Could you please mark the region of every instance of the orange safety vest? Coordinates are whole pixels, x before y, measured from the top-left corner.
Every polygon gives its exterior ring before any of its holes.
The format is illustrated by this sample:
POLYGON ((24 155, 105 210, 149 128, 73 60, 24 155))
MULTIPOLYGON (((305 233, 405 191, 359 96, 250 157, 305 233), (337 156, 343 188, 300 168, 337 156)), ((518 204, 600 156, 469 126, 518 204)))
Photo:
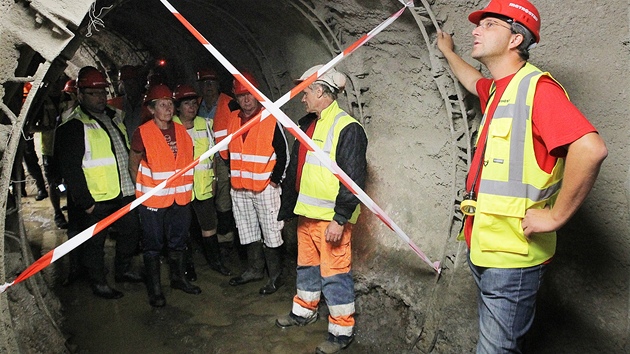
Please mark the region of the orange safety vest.
MULTIPOLYGON (((266 188, 270 181, 271 174, 276 163, 276 155, 272 144, 275 131, 276 120, 271 116, 252 127, 248 132, 245 140, 240 136, 232 140, 228 146, 230 160, 231 182, 232 188, 237 189, 245 189, 258 192, 262 191, 266 188)), ((238 115, 240 109, 231 113, 228 128, 228 133, 231 134, 238 130, 241 126, 241 119, 238 115)), ((260 119, 260 113, 250 119, 260 119)))
POLYGON ((122 96, 118 96, 107 100, 107 104, 117 109, 122 111, 123 109, 123 103, 124 97, 122 96))
MULTIPOLYGON (((223 140, 228 134, 228 129, 230 117, 232 112, 230 111, 229 104, 232 99, 233 98, 223 93, 221 93, 217 101, 217 106, 215 114, 213 120, 213 130, 214 134, 215 144, 217 144, 223 140)), ((226 151, 228 147, 224 147, 219 151, 226 151)))
MULTIPOLYGON (((138 128, 145 147, 145 158, 141 160, 136 179, 136 197, 138 198, 182 169, 193 161, 193 143, 185 128, 181 125, 174 124, 177 148, 178 153, 176 159, 159 128, 152 119, 138 128)), ((172 181, 163 189, 142 203, 144 206, 155 208, 166 208, 176 203, 181 206, 189 203, 192 197, 193 177, 193 169, 190 169, 180 177, 172 181)))

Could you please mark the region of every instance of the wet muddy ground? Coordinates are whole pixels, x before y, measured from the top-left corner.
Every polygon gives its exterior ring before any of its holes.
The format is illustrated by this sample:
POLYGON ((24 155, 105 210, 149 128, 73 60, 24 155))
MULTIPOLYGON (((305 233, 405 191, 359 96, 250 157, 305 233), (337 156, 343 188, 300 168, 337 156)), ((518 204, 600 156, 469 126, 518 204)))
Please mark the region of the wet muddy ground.
MULTIPOLYGON (((60 325, 68 339, 67 346, 70 351, 76 353, 290 353, 314 353, 316 345, 327 338, 327 310, 325 305, 320 306, 320 320, 310 326, 282 329, 275 327, 275 318, 290 311, 292 298, 295 293, 295 256, 287 256, 285 274, 286 285, 272 295, 262 296, 258 292, 266 280, 235 287, 228 285, 228 278, 209 269, 200 253, 196 252, 194 256, 197 267, 198 280, 194 283, 202 289, 202 295, 191 295, 170 288, 168 280, 168 264, 162 263, 162 284, 167 303, 164 308, 154 309, 149 304, 144 284, 114 284, 112 271, 108 276, 111 284, 126 295, 119 300, 105 300, 92 295, 88 282, 78 282, 66 287, 60 285, 67 271, 67 255, 43 271, 45 279, 53 286, 63 305, 64 322, 60 325)), ((52 219, 53 215, 49 200, 35 201, 32 195, 23 199, 23 214, 27 230, 36 259, 67 239, 65 231, 56 228, 52 219)), ((343 352, 349 354, 374 352, 358 338, 343 352)), ((245 262, 241 262, 235 250, 231 251, 227 265, 237 274, 245 268, 245 262)), ((114 241, 108 239, 106 265, 113 271, 113 251, 114 241)), ((141 257, 137 256, 135 265, 141 268, 141 257)), ((63 352, 60 348, 50 352, 63 352)))

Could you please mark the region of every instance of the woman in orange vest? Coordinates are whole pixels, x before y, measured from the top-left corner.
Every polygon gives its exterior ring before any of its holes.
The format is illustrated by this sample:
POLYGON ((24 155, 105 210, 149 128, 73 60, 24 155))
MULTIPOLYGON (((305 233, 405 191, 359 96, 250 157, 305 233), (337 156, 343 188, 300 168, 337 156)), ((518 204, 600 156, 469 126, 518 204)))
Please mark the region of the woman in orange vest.
MULTIPOLYGON (((178 289, 190 294, 201 294, 201 289, 188 281, 185 276, 185 260, 184 255, 191 218, 191 212, 189 206, 192 196, 193 170, 192 168, 138 206, 143 230, 143 256, 147 273, 147 288, 150 305, 154 307, 163 307, 166 302, 161 290, 159 257, 166 239, 171 275, 171 288, 178 289)), ((144 101, 153 117, 151 121, 144 123, 134 132, 131 147, 129 168, 132 176, 136 177, 136 197, 140 197, 189 164, 193 161, 193 142, 183 126, 172 122, 174 107, 171 90, 163 83, 149 89, 144 101)))

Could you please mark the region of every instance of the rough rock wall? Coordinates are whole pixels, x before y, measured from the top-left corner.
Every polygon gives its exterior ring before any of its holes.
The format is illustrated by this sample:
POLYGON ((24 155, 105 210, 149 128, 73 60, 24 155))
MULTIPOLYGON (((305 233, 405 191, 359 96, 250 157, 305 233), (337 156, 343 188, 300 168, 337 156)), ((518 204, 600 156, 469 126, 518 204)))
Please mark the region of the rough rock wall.
MULTIPOLYGON (((575 218, 559 232, 558 251, 541 292, 540 305, 531 345, 533 352, 614 352, 627 350, 629 331, 628 245, 627 154, 623 144, 627 141, 628 77, 629 58, 628 1, 576 1, 569 7, 563 2, 534 1, 542 15, 542 42, 531 53, 531 62, 554 75, 566 88, 572 100, 592 122, 606 141, 610 152, 593 191, 575 218)), ((428 255, 437 260, 450 255, 442 251, 450 248, 447 232, 450 188, 454 176, 448 174, 453 142, 447 130, 444 107, 437 94, 428 69, 429 61, 419 33, 407 15, 342 66, 349 73, 368 72, 360 82, 367 89, 364 98, 367 115, 371 117, 366 127, 370 138, 369 157, 370 176, 368 192, 428 255)), ((418 346, 442 352, 450 352, 473 347, 476 335, 476 318, 474 286, 460 254, 457 272, 446 271, 436 286, 430 271, 416 256, 370 213, 366 212, 357 228, 355 270, 362 285, 403 301, 418 320, 407 323, 407 341, 424 330, 418 346)), ((485 5, 485 1, 434 1, 431 6, 446 30, 454 34, 458 52, 474 65, 482 67, 469 56, 473 25, 466 20, 468 13, 485 5)), ((377 19, 369 19, 374 3, 345 3, 333 6, 344 15, 344 29, 350 37, 377 19)), ((379 316, 375 315, 360 325, 376 330, 379 316)), ((362 292, 358 299, 369 299, 362 292)))
MULTIPOLYGON (((27 111, 50 64, 66 46, 73 36, 67 26, 78 26, 90 5, 87 1, 5 1, 0 2, 0 78, 0 94, 3 98, 1 108, 4 115, 2 121, 1 149, 2 157, 0 189, 8 192, 10 171, 27 111), (16 95, 21 96, 22 82, 32 82, 34 87, 21 110, 10 103, 16 95), (33 57, 34 52, 38 52, 48 62, 27 77, 26 68, 33 57)), ((55 347, 55 352, 63 352, 65 340, 56 322, 60 320, 60 304, 39 275, 27 280, 23 284, 0 295, 0 315, 1 331, 0 352, 6 353, 33 352, 46 352, 55 347)), ((0 246, 0 281, 11 280, 33 261, 19 212, 13 201, 8 201, 6 192, 0 198, 0 232, 3 236, 0 246)))

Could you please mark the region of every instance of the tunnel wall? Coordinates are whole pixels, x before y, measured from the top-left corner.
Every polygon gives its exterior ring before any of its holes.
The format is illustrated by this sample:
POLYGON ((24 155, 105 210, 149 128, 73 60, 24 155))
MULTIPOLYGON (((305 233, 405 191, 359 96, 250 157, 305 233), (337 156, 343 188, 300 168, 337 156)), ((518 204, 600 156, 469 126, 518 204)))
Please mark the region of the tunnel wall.
MULTIPOLYGON (((368 194, 432 260, 440 260, 445 268, 439 278, 409 247, 365 207, 353 240, 358 315, 357 334, 374 341, 374 347, 393 341, 396 346, 441 352, 471 352, 476 340, 476 317, 475 290, 465 260, 465 249, 453 240, 451 213, 454 184, 460 183, 462 176, 453 174, 453 155, 457 153, 443 101, 438 92, 429 54, 415 20, 407 13, 338 66, 352 82, 352 90, 340 100, 343 106, 364 124, 370 143, 368 151, 369 167, 368 194), (381 332, 385 325, 396 335, 381 332)), ((621 0, 594 1, 578 0, 568 4, 555 1, 534 1, 542 16, 541 44, 531 52, 530 61, 559 79, 578 108, 593 122, 608 145, 609 153, 594 189, 575 218, 559 232, 558 251, 543 286, 531 343, 532 352, 627 352, 630 321, 628 192, 628 128, 630 47, 628 2, 621 0)), ((230 32, 213 31, 208 23, 205 32, 201 13, 195 23, 237 67, 249 67, 265 84, 262 91, 275 99, 292 87, 292 81, 310 66, 330 60, 335 54, 319 31, 286 0, 268 6, 232 7, 227 3, 208 2, 206 6, 222 6, 220 10, 235 16, 239 23, 230 23, 230 32)), ((103 33, 94 33, 94 39, 117 65, 139 47, 148 58, 169 55, 186 74, 181 79, 190 79, 197 68, 213 61, 163 10, 157 10, 149 17, 161 21, 159 26, 146 26, 154 35, 131 31, 127 18, 110 19, 103 33), (114 55, 117 37, 123 37, 129 42, 114 55)), ((308 3, 331 27, 343 49, 400 7, 397 1, 372 0, 335 2, 315 1, 308 3)), ((4 49, 26 42, 51 62, 69 38, 36 23, 33 11, 24 11, 25 3, 2 2, 6 14, 20 9, 21 22, 33 25, 19 36, 16 21, 2 21, 4 49)), ((456 49, 469 63, 481 68, 470 56, 472 24, 467 21, 468 13, 485 5, 484 1, 435 0, 429 3, 443 29, 455 35, 456 49)), ((90 2, 58 2, 59 17, 77 25, 90 2)), ((18 58, 5 49, 0 71, 6 73, 3 83, 11 76, 18 58)), ((78 50, 68 70, 88 64, 93 57, 78 50)), ((295 120, 303 114, 301 104, 293 99, 284 110, 295 120)), ((204 5, 193 1, 187 11, 201 10, 204 5)), ((474 98, 465 99, 474 111, 474 98)), ((428 24, 431 40, 435 33, 428 24)), ((471 124, 479 118, 472 115, 471 124)))

